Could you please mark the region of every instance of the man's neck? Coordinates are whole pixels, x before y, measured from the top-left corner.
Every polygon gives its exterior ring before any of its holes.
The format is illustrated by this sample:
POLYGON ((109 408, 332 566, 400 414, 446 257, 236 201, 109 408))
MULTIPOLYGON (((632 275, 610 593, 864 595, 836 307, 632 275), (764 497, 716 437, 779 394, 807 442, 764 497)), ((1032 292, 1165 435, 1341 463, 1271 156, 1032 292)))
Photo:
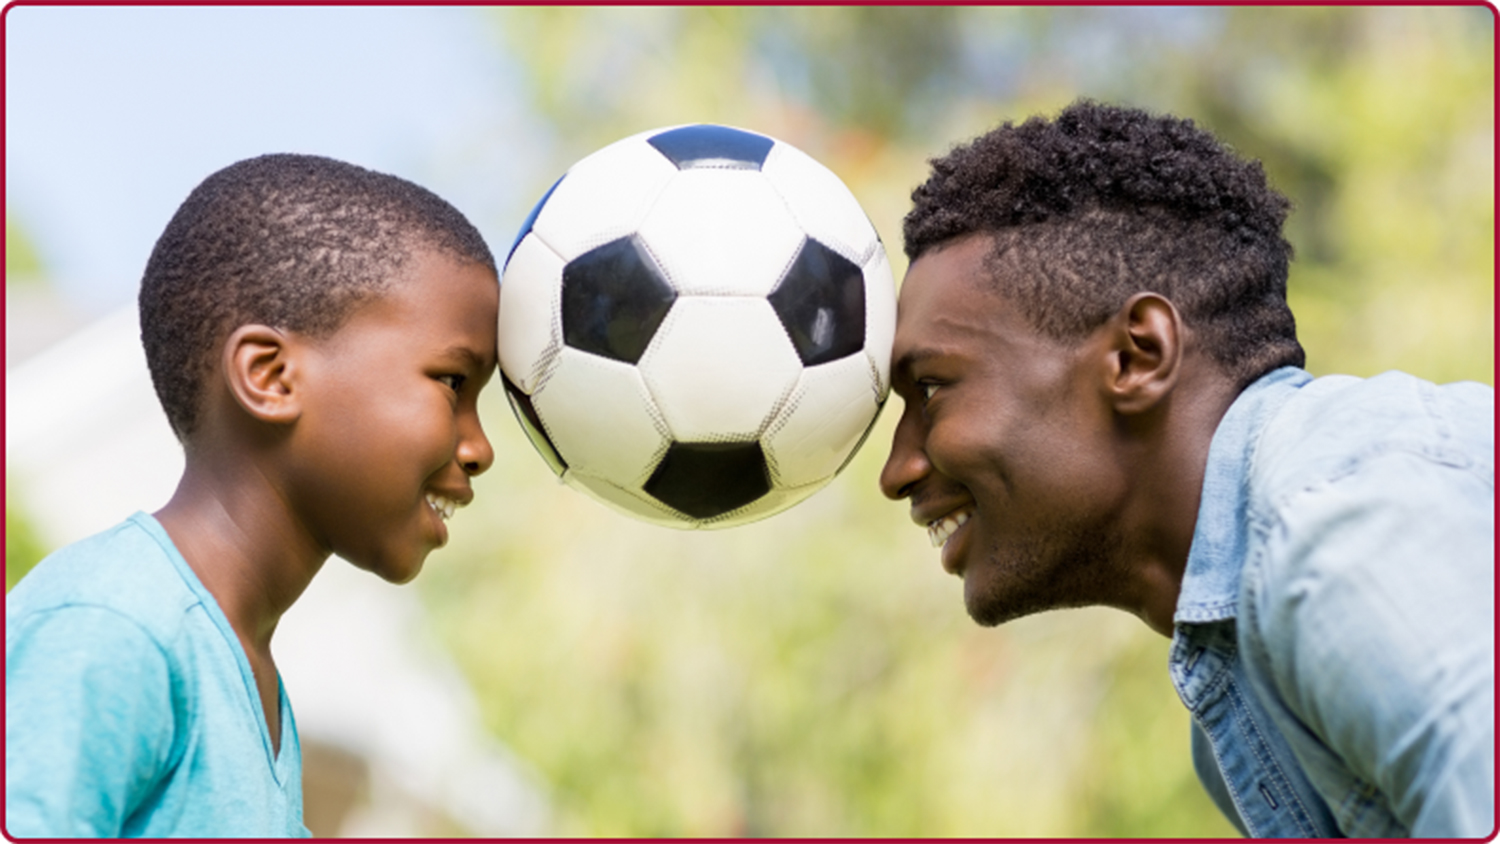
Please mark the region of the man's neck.
POLYGON ((1220 374, 1199 368, 1196 374, 1186 374, 1173 393, 1162 424, 1142 443, 1134 456, 1137 483, 1126 514, 1127 533, 1133 546, 1131 564, 1139 589, 1130 608, 1151 628, 1165 636, 1173 636, 1173 618, 1195 532, 1209 448, 1217 426, 1238 393, 1220 374))

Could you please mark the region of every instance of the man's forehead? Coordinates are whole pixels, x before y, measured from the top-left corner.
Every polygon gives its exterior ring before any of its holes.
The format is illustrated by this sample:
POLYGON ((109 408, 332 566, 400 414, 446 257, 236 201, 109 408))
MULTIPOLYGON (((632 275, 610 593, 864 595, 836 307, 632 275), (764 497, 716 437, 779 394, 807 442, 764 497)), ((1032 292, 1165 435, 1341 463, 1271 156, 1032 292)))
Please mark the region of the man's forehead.
POLYGON ((971 357, 993 343, 996 326, 978 309, 960 306, 925 308, 918 314, 908 310, 899 316, 893 352, 892 371, 899 378, 908 376, 913 369, 933 360, 971 357))
POLYGON ((956 242, 940 252, 926 253, 912 264, 904 280, 900 296, 891 371, 895 377, 911 379, 911 370, 934 360, 971 361, 1006 358, 1024 348, 1032 348, 1040 335, 1011 298, 997 289, 988 264, 990 238, 976 237, 956 242))
POLYGON ((932 253, 926 253, 917 259, 908 270, 900 291, 898 303, 898 338, 904 327, 909 330, 918 329, 925 334, 941 329, 962 331, 986 324, 1002 301, 991 287, 984 264, 984 243, 969 241, 932 253))
POLYGON ((923 253, 909 266, 900 290, 900 299, 903 305, 911 299, 911 308, 932 299, 944 300, 953 297, 966 297, 989 292, 990 271, 987 262, 992 241, 989 237, 981 235, 969 235, 941 245, 923 253))

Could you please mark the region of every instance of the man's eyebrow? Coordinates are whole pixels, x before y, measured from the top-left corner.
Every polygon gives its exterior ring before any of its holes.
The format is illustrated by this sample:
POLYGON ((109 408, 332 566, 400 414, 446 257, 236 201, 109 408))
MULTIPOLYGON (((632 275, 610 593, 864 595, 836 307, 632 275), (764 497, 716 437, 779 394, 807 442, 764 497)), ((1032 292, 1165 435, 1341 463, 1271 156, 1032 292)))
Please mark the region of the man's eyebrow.
POLYGON ((909 350, 893 363, 892 369, 893 373, 908 374, 914 368, 922 363, 935 358, 946 356, 947 352, 939 348, 933 347, 918 347, 909 350))

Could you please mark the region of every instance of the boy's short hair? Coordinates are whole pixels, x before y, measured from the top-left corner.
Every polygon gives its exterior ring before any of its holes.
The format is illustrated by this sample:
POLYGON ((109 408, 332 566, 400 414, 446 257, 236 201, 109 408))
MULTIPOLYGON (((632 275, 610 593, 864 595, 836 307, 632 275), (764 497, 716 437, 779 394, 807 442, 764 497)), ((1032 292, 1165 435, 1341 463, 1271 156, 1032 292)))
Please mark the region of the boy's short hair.
POLYGON ((144 272, 139 297, 141 336, 155 390, 178 439, 185 440, 196 428, 205 378, 212 371, 219 346, 236 327, 256 323, 315 336, 327 336, 343 324, 357 304, 386 289, 415 251, 426 247, 495 270, 494 258, 477 229, 450 203, 412 182, 332 159, 310 155, 274 154, 241 161, 212 174, 190 193, 158 239, 144 272))
POLYGON ((1080 99, 1051 121, 1034 116, 1018 126, 1009 122, 933 161, 931 177, 911 194, 915 205, 904 220, 905 252, 911 261, 959 236, 983 231, 995 238, 989 266, 1011 270, 1004 290, 1039 331, 1060 341, 1078 340, 1106 321, 1134 293, 1151 290, 1173 300, 1211 358, 1240 386, 1284 364, 1301 366, 1305 358, 1285 296, 1292 248, 1281 233, 1291 203, 1269 186, 1259 163, 1241 158, 1190 121, 1080 99))

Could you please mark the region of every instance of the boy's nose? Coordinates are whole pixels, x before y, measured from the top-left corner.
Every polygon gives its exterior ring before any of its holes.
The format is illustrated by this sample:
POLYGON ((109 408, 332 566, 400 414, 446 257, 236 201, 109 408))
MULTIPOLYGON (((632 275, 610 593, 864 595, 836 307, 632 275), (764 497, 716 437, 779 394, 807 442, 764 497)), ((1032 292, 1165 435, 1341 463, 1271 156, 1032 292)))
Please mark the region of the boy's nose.
POLYGON ((488 470, 494 462, 494 451, 476 415, 471 415, 463 423, 457 450, 457 460, 469 476, 476 476, 488 470))
POLYGON ((920 424, 913 420, 909 412, 904 412, 896 428, 890 453, 880 475, 879 482, 884 495, 893 500, 900 500, 909 496, 916 484, 928 475, 932 468, 923 448, 923 434, 920 424))

